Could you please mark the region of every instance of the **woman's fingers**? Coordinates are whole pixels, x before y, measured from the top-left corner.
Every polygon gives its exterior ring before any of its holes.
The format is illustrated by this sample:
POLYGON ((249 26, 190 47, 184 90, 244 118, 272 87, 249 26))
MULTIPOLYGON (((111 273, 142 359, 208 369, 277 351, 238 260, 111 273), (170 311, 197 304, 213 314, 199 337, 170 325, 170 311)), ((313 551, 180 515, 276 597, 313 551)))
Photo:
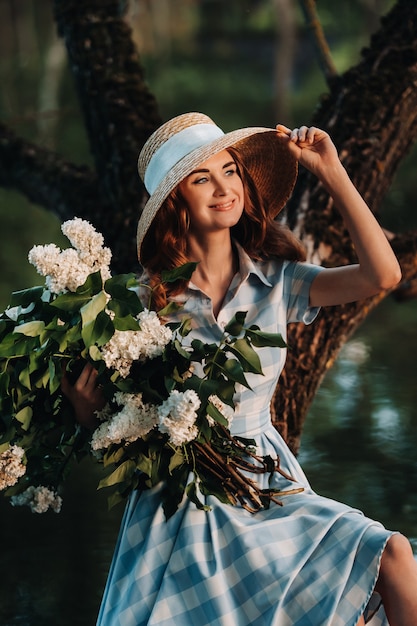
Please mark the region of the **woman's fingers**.
POLYGON ((299 127, 301 128, 296 128, 291 131, 290 139, 296 143, 313 144, 318 136, 323 134, 323 131, 321 131, 314 126, 310 127, 304 126, 299 127))
POLYGON ((87 362, 83 368, 75 384, 76 387, 79 388, 92 385, 94 383, 97 376, 97 371, 92 365, 92 364, 87 362))
POLYGON ((284 134, 288 136, 290 136, 291 132, 291 129, 282 124, 278 124, 277 126, 276 124, 276 129, 279 133, 284 134))
POLYGON ((296 143, 300 143, 313 144, 318 137, 322 138, 326 133, 318 128, 313 126, 309 127, 305 125, 295 128, 291 129, 279 123, 276 127, 278 134, 284 135, 288 137, 292 142, 296 143))

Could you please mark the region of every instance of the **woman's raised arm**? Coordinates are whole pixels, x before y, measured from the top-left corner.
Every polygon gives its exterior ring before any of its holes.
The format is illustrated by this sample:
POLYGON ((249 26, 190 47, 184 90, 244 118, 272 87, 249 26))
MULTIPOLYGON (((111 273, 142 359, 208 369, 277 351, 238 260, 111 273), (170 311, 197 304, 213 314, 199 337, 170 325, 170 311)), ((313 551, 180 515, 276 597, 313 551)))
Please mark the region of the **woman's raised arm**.
POLYGON ((337 305, 362 299, 374 295, 383 290, 393 288, 401 280, 401 270, 398 262, 387 239, 371 211, 353 184, 339 159, 335 146, 327 133, 317 128, 305 126, 292 130, 278 124, 277 131, 280 136, 287 137, 289 149, 303 166, 317 176, 332 198, 343 219, 351 237, 358 257, 358 264, 328 269, 320 273, 313 282, 310 293, 310 305, 315 306, 337 305))

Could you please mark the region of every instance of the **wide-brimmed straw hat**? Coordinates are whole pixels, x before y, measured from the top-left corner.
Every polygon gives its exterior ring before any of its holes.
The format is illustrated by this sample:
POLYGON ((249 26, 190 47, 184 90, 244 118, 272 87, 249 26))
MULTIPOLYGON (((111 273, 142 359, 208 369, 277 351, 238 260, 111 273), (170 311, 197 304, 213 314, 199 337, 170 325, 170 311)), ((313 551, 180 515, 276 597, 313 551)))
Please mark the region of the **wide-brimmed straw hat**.
POLYGON ((145 205, 138 223, 137 239, 138 255, 141 260, 141 245, 161 205, 178 184, 192 172, 198 165, 225 149, 232 147, 237 149, 241 158, 252 177, 262 198, 266 201, 268 209, 274 217, 281 211, 292 192, 297 174, 297 162, 288 149, 284 140, 278 137, 275 129, 262 127, 251 127, 239 129, 225 134, 208 116, 200 113, 186 113, 173 118, 161 126, 149 137, 140 153, 138 161, 138 170, 150 197, 145 205))

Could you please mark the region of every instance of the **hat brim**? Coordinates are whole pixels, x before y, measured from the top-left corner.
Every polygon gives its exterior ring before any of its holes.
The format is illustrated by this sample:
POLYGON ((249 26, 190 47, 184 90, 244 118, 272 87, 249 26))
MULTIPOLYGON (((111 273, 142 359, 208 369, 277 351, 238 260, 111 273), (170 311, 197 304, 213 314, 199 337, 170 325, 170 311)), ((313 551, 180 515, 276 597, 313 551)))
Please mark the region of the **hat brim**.
POLYGON ((291 195, 297 176, 297 161, 288 149, 287 142, 282 138, 278 136, 275 129, 260 127, 251 127, 232 131, 197 149, 184 157, 170 169, 168 173, 145 204, 138 223, 137 236, 137 248, 139 260, 141 259, 141 249, 143 241, 161 205, 182 180, 188 176, 196 167, 214 155, 232 146, 238 150, 261 195, 267 202, 269 209, 274 218, 282 209, 291 195))

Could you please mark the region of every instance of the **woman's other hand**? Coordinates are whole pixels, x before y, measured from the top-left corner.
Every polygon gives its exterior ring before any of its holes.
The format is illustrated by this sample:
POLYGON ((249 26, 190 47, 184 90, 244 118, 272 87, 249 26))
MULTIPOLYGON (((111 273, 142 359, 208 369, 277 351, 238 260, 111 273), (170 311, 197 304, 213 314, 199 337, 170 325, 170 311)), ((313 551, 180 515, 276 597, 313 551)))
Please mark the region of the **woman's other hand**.
POLYGON ((100 411, 105 406, 106 402, 101 387, 97 385, 97 370, 88 362, 84 367, 75 383, 72 385, 69 380, 66 372, 64 372, 61 382, 61 390, 71 403, 75 412, 77 421, 83 426, 91 430, 95 429, 97 425, 97 420, 95 414, 96 411, 100 411))

